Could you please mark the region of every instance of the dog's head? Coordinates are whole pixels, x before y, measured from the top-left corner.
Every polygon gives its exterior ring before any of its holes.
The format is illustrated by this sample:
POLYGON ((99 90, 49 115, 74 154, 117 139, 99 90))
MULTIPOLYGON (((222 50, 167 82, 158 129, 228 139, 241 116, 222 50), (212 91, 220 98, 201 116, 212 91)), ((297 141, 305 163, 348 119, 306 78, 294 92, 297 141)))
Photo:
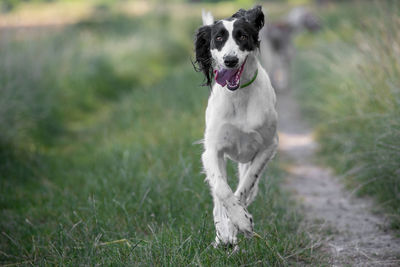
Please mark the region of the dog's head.
POLYGON ((222 20, 216 21, 212 24, 203 26, 199 28, 196 34, 195 44, 196 62, 198 66, 198 70, 203 72, 206 78, 206 85, 211 86, 212 78, 216 73, 216 82, 222 85, 227 85, 228 89, 235 90, 239 87, 241 74, 248 55, 259 48, 259 32, 264 24, 264 15, 260 6, 256 6, 248 11, 241 9, 229 18, 222 20))

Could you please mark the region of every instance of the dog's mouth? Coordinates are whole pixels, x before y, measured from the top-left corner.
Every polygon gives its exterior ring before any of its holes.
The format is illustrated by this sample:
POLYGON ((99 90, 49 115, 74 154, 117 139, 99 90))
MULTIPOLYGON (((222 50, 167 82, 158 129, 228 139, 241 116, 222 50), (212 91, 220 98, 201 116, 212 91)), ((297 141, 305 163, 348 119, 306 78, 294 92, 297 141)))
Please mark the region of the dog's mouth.
POLYGON ((228 69, 222 68, 218 70, 214 70, 215 76, 215 81, 222 86, 226 85, 229 90, 233 91, 239 88, 240 84, 240 80, 244 67, 246 60, 240 67, 235 69, 236 68, 228 69))

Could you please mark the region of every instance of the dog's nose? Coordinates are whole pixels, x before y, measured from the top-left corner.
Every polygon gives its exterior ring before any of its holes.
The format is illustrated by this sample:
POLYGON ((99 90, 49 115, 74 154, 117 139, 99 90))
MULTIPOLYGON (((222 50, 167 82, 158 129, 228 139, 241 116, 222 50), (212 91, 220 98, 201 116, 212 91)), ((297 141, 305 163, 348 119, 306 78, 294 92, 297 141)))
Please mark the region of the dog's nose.
POLYGON ((239 60, 238 59, 236 56, 227 56, 225 57, 224 58, 224 64, 228 67, 235 67, 237 64, 239 60))

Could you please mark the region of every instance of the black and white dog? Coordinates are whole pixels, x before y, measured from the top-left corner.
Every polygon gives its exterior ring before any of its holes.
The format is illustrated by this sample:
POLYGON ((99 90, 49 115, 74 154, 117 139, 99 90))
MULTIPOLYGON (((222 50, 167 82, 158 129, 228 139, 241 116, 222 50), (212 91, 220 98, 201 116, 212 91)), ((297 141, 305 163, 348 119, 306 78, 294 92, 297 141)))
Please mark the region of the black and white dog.
POLYGON ((222 244, 237 245, 237 233, 241 232, 248 236, 253 236, 253 220, 246 207, 253 201, 257 193, 259 179, 267 163, 274 155, 278 146, 277 125, 277 114, 275 110, 276 98, 269 77, 258 61, 259 45, 259 32, 264 24, 264 16, 261 6, 257 6, 247 11, 241 9, 231 17, 223 20, 215 21, 210 13, 203 13, 203 26, 197 30, 195 44, 196 61, 198 69, 203 72, 206 78, 206 84, 211 86, 213 77, 216 83, 213 85, 206 112, 206 126, 204 140, 204 151, 202 158, 206 179, 210 185, 214 203, 213 213, 216 230, 216 236, 215 245, 222 244), (226 163, 226 157, 238 163, 239 185, 234 193, 227 182, 226 163))

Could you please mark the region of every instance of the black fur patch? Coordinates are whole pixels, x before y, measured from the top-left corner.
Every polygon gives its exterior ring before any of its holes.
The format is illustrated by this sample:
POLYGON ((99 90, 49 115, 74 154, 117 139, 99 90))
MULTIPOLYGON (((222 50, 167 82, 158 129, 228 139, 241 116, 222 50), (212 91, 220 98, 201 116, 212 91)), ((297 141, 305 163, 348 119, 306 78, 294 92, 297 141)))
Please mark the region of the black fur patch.
POLYGON ((204 26, 199 28, 196 34, 195 43, 195 49, 196 59, 195 64, 197 64, 197 69, 195 65, 195 71, 201 71, 205 75, 206 81, 204 85, 211 86, 211 82, 213 75, 212 63, 212 59, 210 49, 211 30, 211 26, 204 26))
POLYGON ((225 44, 229 37, 229 34, 227 30, 223 24, 222 21, 219 21, 212 25, 211 34, 211 42, 210 49, 217 49, 219 52, 225 44))
POLYGON ((253 181, 250 187, 250 191, 254 186, 255 184, 255 182, 253 181))
POLYGON ((240 50, 245 51, 252 51, 259 47, 258 32, 252 25, 243 18, 240 18, 234 22, 233 33, 233 38, 238 46, 239 46, 240 50))
POLYGON ((251 51, 259 47, 259 33, 260 29, 264 26, 264 15, 261 6, 258 5, 248 11, 241 9, 231 17, 238 20, 234 24, 234 28, 233 33, 235 41, 239 45, 241 50, 247 50, 251 51), (240 36, 244 34, 248 36, 247 41, 240 40, 240 36))

